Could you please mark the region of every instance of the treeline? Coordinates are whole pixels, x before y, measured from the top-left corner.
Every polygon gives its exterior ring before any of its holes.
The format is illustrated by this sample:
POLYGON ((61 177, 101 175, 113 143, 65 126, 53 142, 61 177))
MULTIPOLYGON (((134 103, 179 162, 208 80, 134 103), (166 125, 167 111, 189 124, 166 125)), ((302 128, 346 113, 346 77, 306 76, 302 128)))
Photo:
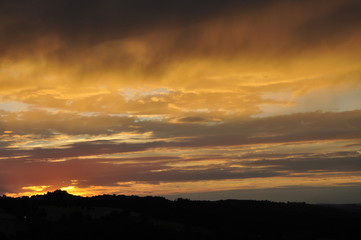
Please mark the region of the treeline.
POLYGON ((357 211, 350 211, 330 206, 321 206, 302 203, 279 203, 267 201, 230 200, 214 201, 193 201, 186 199, 168 200, 162 197, 147 197, 116 195, 103 195, 91 197, 73 196, 64 191, 58 190, 44 195, 16 198, 0 197, 0 239, 89 239, 93 238, 106 239, 220 239, 296 239, 322 240, 333 239, 350 239, 354 236, 361 236, 358 229, 361 223, 361 213, 357 211))

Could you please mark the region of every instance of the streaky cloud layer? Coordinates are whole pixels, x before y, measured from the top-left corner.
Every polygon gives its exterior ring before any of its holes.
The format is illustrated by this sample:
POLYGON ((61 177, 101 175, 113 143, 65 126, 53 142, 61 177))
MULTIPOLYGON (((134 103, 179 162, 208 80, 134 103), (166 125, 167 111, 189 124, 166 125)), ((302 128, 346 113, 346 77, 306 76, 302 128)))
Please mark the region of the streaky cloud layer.
MULTIPOLYGON (((59 188, 83 195, 111 193, 206 196, 206 192, 233 193, 265 189, 329 188, 333 187, 349 189, 360 185, 361 117, 361 30, 361 4, 358 0, 324 1, 258 0, 254 1, 216 0, 176 1, 116 0, 67 0, 45 1, 0 0, 0 192, 13 196, 41 193, 59 188)), ((361 201, 356 193, 349 201, 361 201)), ((288 200, 284 191, 281 199, 288 200)), ((305 195, 305 199, 312 201, 311 196, 305 195)))

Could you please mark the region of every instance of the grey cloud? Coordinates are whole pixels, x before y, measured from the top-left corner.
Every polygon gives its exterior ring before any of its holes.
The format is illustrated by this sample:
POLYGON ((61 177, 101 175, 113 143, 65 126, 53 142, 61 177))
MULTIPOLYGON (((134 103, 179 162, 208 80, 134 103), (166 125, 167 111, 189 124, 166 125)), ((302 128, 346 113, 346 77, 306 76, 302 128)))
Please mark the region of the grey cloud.
MULTIPOLYGON (((58 125, 62 120, 53 125, 49 125, 47 128, 72 135, 76 135, 83 132, 93 134, 106 134, 108 129, 120 130, 129 129, 129 124, 136 126, 136 132, 154 132, 153 142, 141 143, 116 143, 110 140, 97 141, 78 143, 68 145, 63 149, 39 148, 32 150, 6 149, 1 149, 1 155, 5 157, 21 155, 31 155, 33 159, 50 159, 68 157, 87 156, 101 154, 106 154, 141 151, 154 148, 202 147, 215 146, 229 146, 255 144, 278 143, 298 141, 323 140, 356 139, 360 137, 361 129, 360 125, 361 119, 361 111, 349 111, 351 112, 333 113, 325 113, 319 112, 295 114, 261 119, 245 119, 226 121, 221 124, 212 126, 202 125, 195 126, 183 123, 170 123, 162 121, 151 121, 132 123, 131 120, 120 117, 104 118, 91 117, 82 119, 74 122, 73 127, 66 130, 63 125, 58 125), (94 127, 91 123, 87 128, 86 125, 87 120, 93 123, 98 121, 102 122, 104 119, 110 121, 100 124, 100 127, 94 127), (173 137, 182 137, 182 141, 159 141, 158 138, 171 138, 173 137), (81 121, 85 123, 83 126, 79 125, 81 121)), ((26 124, 22 125, 23 131, 27 131, 30 134, 37 131, 35 126, 46 126, 44 122, 40 121, 37 125, 26 124)), ((14 133, 19 132, 14 127, 14 133)), ((63 121, 64 124, 69 122, 63 121)))
POLYGON ((134 180, 152 182, 152 181, 159 182, 163 182, 194 181, 209 180, 240 179, 255 178, 272 177, 285 175, 283 173, 279 173, 265 170, 255 170, 249 169, 241 172, 233 171, 230 169, 215 169, 199 170, 173 170, 151 173, 145 173, 141 176, 136 177, 136 179, 134 180))
MULTIPOLYGON (((148 162, 132 163, 116 164, 102 163, 103 159, 93 159, 71 160, 63 162, 49 162, 41 161, 28 163, 27 161, 13 159, 12 161, 0 162, 0 166, 4 169, 0 174, 0 177, 7 180, 4 186, 8 185, 12 182, 16 183, 19 187, 27 185, 44 185, 46 180, 46 185, 50 184, 69 183, 74 179, 79 180, 79 186, 99 185, 108 186, 115 186, 119 182, 125 182, 134 181, 151 183, 153 184, 161 182, 196 181, 206 180, 239 179, 270 177, 285 175, 275 171, 249 168, 240 170, 238 168, 214 166, 210 166, 206 169, 178 169, 165 165, 165 162, 160 162, 152 160, 148 162)), ((171 161, 169 159, 164 161, 171 161)))
MULTIPOLYGON (((52 184, 56 186, 60 182, 64 184, 70 184, 73 179, 79 180, 79 186, 84 187, 93 185, 104 186, 115 186, 120 182, 134 181, 155 184, 161 182, 193 181, 231 179, 264 178, 271 178, 277 176, 288 176, 290 172, 305 173, 317 171, 326 173, 339 172, 354 172, 358 174, 361 170, 360 153, 351 151, 336 152, 325 154, 313 154, 295 155, 291 158, 285 158, 276 154, 281 159, 250 161, 246 158, 239 157, 211 155, 198 155, 183 157, 164 156, 124 158, 93 158, 87 159, 85 156, 106 153, 117 153, 140 150, 145 150, 146 144, 130 146, 98 142, 89 143, 73 144, 73 148, 61 153, 64 149, 46 151, 35 149, 32 156, 18 159, 5 159, 0 162, 0 178, 4 180, 2 186, 10 186, 13 181, 19 188, 26 185, 44 185, 46 180, 46 185, 52 184), (175 167, 170 164, 181 161, 198 161, 200 166, 184 167, 175 167), (63 162, 49 162, 45 160, 72 156, 84 156, 83 159, 69 159, 63 162), (204 165, 201 161, 210 159, 227 160, 223 163, 204 165), (233 167, 240 163, 243 167, 233 167)), ((156 145, 147 146, 155 147, 156 145)))
POLYGON ((361 149, 361 144, 357 143, 355 144, 349 144, 344 146, 344 148, 356 147, 360 147, 361 149))
POLYGON ((207 119, 202 117, 192 116, 194 117, 190 116, 188 117, 186 117, 178 119, 179 122, 194 123, 203 122, 207 121, 207 119))
POLYGON ((182 142, 178 146, 220 146, 250 144, 265 143, 276 143, 298 141, 338 139, 355 139, 360 137, 361 129, 359 122, 361 121, 361 111, 352 111, 339 113, 323 112, 300 113, 266 118, 258 118, 234 119, 215 126, 198 126, 195 128, 180 124, 169 124, 152 122, 139 124, 146 129, 156 129, 155 135, 160 137, 183 136, 196 137, 194 141, 182 142))
POLYGON ((270 169, 274 171, 285 171, 300 172, 300 173, 317 171, 326 172, 357 172, 361 171, 361 155, 356 152, 343 152, 339 153, 320 155, 318 157, 310 156, 312 157, 293 158, 270 160, 261 160, 249 162, 243 163, 250 166, 263 166, 270 169))
POLYGON ((127 117, 111 116, 103 114, 89 114, 89 116, 83 116, 77 113, 68 114, 66 113, 55 114, 46 111, 37 110, 33 111, 16 113, 11 113, 4 115, 0 121, 0 130, 11 130, 15 134, 25 135, 28 134, 32 134, 40 136, 44 138, 53 136, 60 133, 70 135, 87 134, 92 135, 105 134, 109 134, 113 132, 130 131, 134 130, 129 126, 134 123, 135 117, 127 117))

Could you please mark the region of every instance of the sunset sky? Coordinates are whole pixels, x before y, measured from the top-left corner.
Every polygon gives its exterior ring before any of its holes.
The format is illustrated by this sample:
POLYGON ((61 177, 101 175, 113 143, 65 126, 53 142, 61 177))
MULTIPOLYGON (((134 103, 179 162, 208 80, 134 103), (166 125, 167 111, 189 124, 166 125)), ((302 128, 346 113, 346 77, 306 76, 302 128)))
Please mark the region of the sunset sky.
POLYGON ((101 194, 150 195, 199 199, 264 199, 276 201, 298 201, 330 203, 361 203, 361 1, 357 0, 54 0, 0 0, 0 194, 15 196, 41 194, 58 189, 85 196, 101 194))

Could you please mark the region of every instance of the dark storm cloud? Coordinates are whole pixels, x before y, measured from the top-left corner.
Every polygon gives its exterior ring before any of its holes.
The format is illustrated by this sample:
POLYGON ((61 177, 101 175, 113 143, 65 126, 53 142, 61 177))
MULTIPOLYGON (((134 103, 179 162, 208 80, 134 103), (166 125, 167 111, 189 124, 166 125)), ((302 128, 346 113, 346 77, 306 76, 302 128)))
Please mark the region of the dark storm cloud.
POLYGON ((360 13, 361 9, 361 2, 356 0, 352 1, 345 1, 347 3, 339 8, 335 9, 328 14, 318 16, 312 19, 308 22, 298 28, 295 35, 298 37, 300 41, 308 45, 312 45, 325 44, 334 45, 334 44, 351 37, 356 31, 357 33, 361 26, 361 17, 360 13))
MULTIPOLYGON (((21 192, 24 186, 82 187, 103 186, 137 186, 136 182, 151 184, 185 182, 190 186, 198 181, 213 180, 222 184, 215 189, 231 189, 236 181, 244 187, 264 187, 303 184, 334 184, 359 181, 361 166, 358 144, 361 137, 361 110, 344 111, 357 108, 359 81, 358 67, 361 18, 359 13, 361 2, 356 0, 149 0, 0 0, 0 191, 21 192), (278 108, 287 113, 304 112, 287 115, 279 115, 278 108), (309 112, 318 109, 343 112, 309 112)), ((214 189, 212 183, 202 189, 214 189)))
POLYGON ((153 1, 141 0, 105 0, 101 1, 95 0, 57 0, 53 1, 41 0, 28 0, 30 1, 16 0, 10 1, 2 0, 0 14, 2 20, 1 27, 1 31, 2 51, 8 49, 12 50, 17 47, 33 43, 39 40, 42 35, 53 34, 59 35, 66 42, 71 45, 75 44, 79 47, 89 44, 94 44, 101 42, 141 33, 159 25, 166 25, 172 22, 186 24, 192 24, 210 16, 220 13, 224 9, 228 8, 236 3, 246 9, 255 6, 264 4, 265 1, 201 0, 193 1, 189 0, 179 1, 157 0, 153 1))
MULTIPOLYGON (((0 18, 0 52, 5 68, 13 64, 20 75, 16 78, 11 70, 5 71, 4 82, 10 88, 18 87, 17 82, 21 82, 24 87, 45 86, 83 84, 95 83, 104 84, 126 83, 133 86, 138 83, 151 86, 160 82, 164 85, 175 86, 180 85, 203 86, 210 84, 223 85, 223 81, 200 80, 201 75, 209 71, 195 64, 193 70, 186 66, 189 60, 197 62, 207 68, 218 68, 213 61, 228 61, 231 73, 239 67, 238 61, 245 61, 245 69, 250 64, 281 65, 285 59, 303 59, 301 55, 311 49, 316 53, 324 50, 319 43, 323 41, 329 41, 331 47, 336 49, 335 53, 345 51, 356 56, 359 50, 353 42, 344 47, 344 41, 330 41, 340 35, 342 40, 354 38, 357 43, 359 20, 357 13, 357 2, 352 0, 340 2, 335 0, 325 2, 321 0, 312 1, 240 0, 193 0, 179 1, 157 0, 153 1, 141 0, 106 0, 102 1, 90 0, 57 0, 53 1, 39 0, 19 1, 1 1, 0 18), (31 70, 25 72, 22 64, 31 70), (54 83, 47 80, 54 76, 54 83), (176 81, 168 76, 176 76, 176 81), (346 13, 350 9, 350 18, 346 13), (184 71, 177 67, 189 69, 184 71), (178 70, 181 74, 173 73, 178 70), (328 26, 333 26, 330 31, 328 26)), ((165 103, 157 102, 154 106, 163 106, 165 103)), ((219 66, 220 75, 226 70, 219 66)), ((40 101, 37 95, 32 97, 40 101)), ((244 102, 244 106, 251 104, 244 102)))
MULTIPOLYGON (((272 7, 284 4, 292 11, 299 6, 308 6, 300 9, 307 20, 309 15, 317 16, 316 12, 310 12, 314 6, 312 1, 286 1, 245 0, 241 1, 231 0, 185 0, 181 1, 157 0, 152 1, 144 0, 57 0, 53 1, 41 0, 31 0, 27 1, 19 0, 8 1, 1 0, 0 19, 1 52, 13 55, 17 52, 21 54, 23 51, 34 52, 47 45, 52 38, 59 38, 63 45, 51 53, 64 58, 72 54, 71 49, 85 49, 90 46, 105 42, 137 36, 141 36, 145 33, 160 29, 177 30, 185 27, 176 37, 174 44, 178 47, 171 47, 166 53, 170 54, 178 49, 178 54, 187 50, 194 48, 204 32, 192 28, 193 25, 208 19, 216 19, 228 14, 239 16, 253 14, 251 18, 257 25, 257 19, 267 19, 268 12, 263 10, 270 8, 270 19, 274 20, 272 7)), ((360 18, 358 13, 360 9, 359 1, 348 0, 344 2, 340 8, 317 18, 313 17, 300 26, 295 28, 297 40, 307 41, 311 43, 332 36, 342 36, 349 34, 360 25, 360 18)), ((275 22, 269 21, 255 26, 258 30, 250 34, 264 35, 269 27, 285 20, 276 18, 275 22)), ((255 36, 245 38, 244 45, 250 47, 247 41, 252 41, 255 36)), ((322 5, 319 0, 315 2, 315 11, 322 5)), ((275 41, 270 34, 268 41, 275 41)), ((252 24, 251 19, 247 18, 248 23, 252 24)), ((209 47, 203 49, 209 51, 209 47)), ((228 42, 227 38, 222 40, 228 42)))

